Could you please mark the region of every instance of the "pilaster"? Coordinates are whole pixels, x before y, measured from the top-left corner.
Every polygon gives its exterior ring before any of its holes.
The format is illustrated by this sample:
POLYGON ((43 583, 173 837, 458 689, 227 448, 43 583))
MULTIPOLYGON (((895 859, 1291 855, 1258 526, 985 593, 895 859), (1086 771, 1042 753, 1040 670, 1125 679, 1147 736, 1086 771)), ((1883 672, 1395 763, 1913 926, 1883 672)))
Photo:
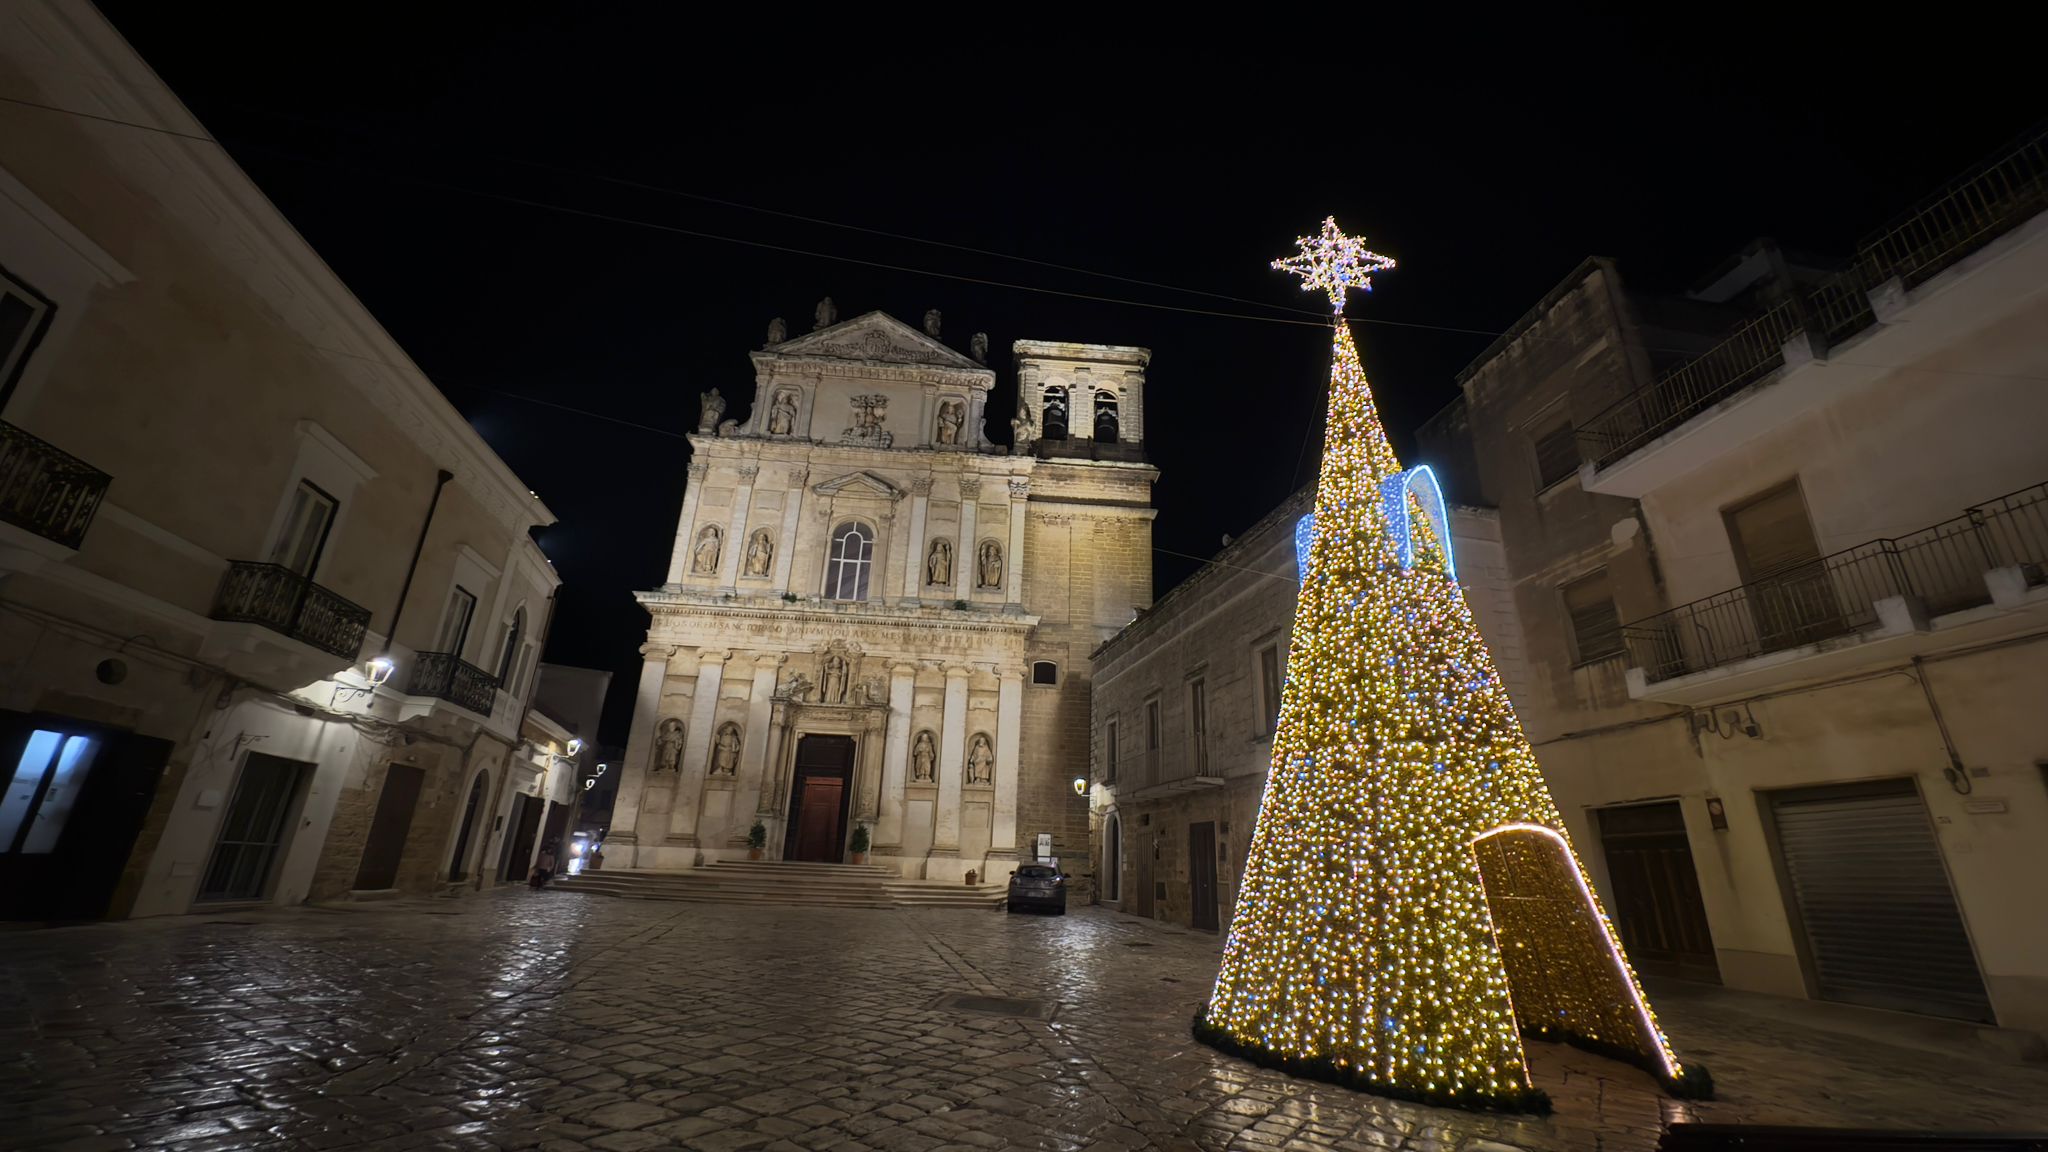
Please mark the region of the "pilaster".
POLYGON ((929 544, 926 538, 926 531, 929 497, 933 482, 929 475, 914 478, 911 483, 913 492, 910 524, 911 556, 903 571, 902 598, 907 601, 915 602, 922 595, 929 544))
POLYGON ((778 597, 788 592, 800 523, 800 511, 807 491, 808 469, 799 467, 789 469, 778 547, 773 569, 772 593, 778 597))
POLYGON ((759 470, 758 465, 748 464, 739 468, 740 485, 735 495, 730 522, 719 567, 719 586, 722 591, 731 592, 735 588, 738 570, 745 550, 749 508, 755 480, 759 470))
POLYGON ((1013 667, 999 670, 998 717, 996 740, 995 791, 991 829, 990 856, 1013 860, 1017 859, 1017 799, 1020 762, 1022 671, 1013 667))
POLYGON ((888 702, 889 707, 885 738, 884 762, 878 818, 873 837, 876 852, 894 851, 901 843, 905 800, 904 791, 908 768, 911 716, 914 701, 915 667, 909 664, 892 665, 888 702))
POLYGON ((968 475, 960 479, 961 505, 959 521, 959 537, 954 556, 955 600, 970 600, 974 586, 976 566, 977 512, 981 480, 978 476, 968 475))
POLYGON ((950 665, 945 670, 945 686, 939 756, 936 772, 938 788, 931 856, 944 858, 957 857, 959 845, 961 794, 964 771, 968 692, 970 669, 963 665, 950 665))
POLYGON ((665 584, 670 589, 679 588, 688 569, 695 519, 705 478, 708 474, 708 466, 701 462, 691 462, 686 471, 686 490, 665 584))
POLYGON ((635 705, 614 806, 614 815, 607 838, 623 844, 635 844, 640 804, 649 765, 668 658, 673 649, 650 645, 642 647, 643 665, 636 690, 635 705))
POLYGON ((703 829, 702 842, 716 846, 743 843, 759 808, 759 801, 771 743, 771 714, 778 670, 784 658, 781 654, 763 653, 754 657, 752 681, 744 732, 737 789, 730 815, 732 823, 722 842, 717 829, 703 829))
POLYGON ((715 737, 716 710, 724 663, 729 654, 723 651, 700 651, 690 720, 687 729, 681 776, 674 801, 668 835, 669 841, 690 845, 698 843, 695 832, 709 757, 715 737))
POLYGON ((1023 478, 1011 478, 1008 482, 1009 495, 1008 516, 1008 543, 1006 555, 1006 605, 1011 610, 1020 610, 1023 584, 1024 538, 1029 482, 1023 478))

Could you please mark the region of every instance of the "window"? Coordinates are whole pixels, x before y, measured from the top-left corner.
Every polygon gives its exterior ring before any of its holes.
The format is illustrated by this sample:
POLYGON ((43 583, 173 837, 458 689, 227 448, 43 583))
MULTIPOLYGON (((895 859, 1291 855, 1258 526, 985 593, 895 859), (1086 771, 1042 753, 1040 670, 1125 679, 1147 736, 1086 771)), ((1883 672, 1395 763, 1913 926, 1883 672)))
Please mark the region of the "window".
POLYGON ((1564 585, 1561 590, 1570 625, 1577 663, 1590 663, 1621 653, 1623 647, 1617 611, 1613 601, 1607 571, 1603 568, 1564 585))
POLYGON ((1776 487, 1724 513, 1731 544, 1745 582, 1752 582, 1814 564, 1821 557, 1799 486, 1796 481, 1776 487))
POLYGON ((47 331, 56 309, 51 301, 0 267, 0 405, 4 405, 36 345, 47 331))
POLYGON ((452 589, 434 651, 453 654, 459 657, 462 653, 477 602, 476 597, 458 584, 452 589))
POLYGON ((48 729, 34 729, 30 733, 0 802, 0 854, 48 854, 54 852, 102 742, 93 736, 48 729))
POLYGON ((1114 785, 1117 779, 1117 748, 1119 729, 1118 722, 1113 719, 1106 723, 1104 741, 1104 771, 1101 782, 1106 785, 1114 785))
POLYGON ((515 664, 521 654, 521 644, 525 627, 525 612, 523 604, 515 613, 506 634, 496 674, 500 684, 510 690, 514 688, 512 681, 515 664))
POLYGON ((1560 413, 1550 418, 1543 430, 1534 439, 1539 489, 1546 489, 1576 474, 1580 461, 1575 431, 1568 417, 1560 413))
POLYGON ((1146 702, 1146 719, 1145 752, 1141 769, 1142 784, 1156 783, 1159 778, 1159 752, 1161 736, 1159 701, 1155 699, 1146 702))
POLYGON ((1282 702, 1282 671, 1278 642, 1259 648, 1255 654, 1256 671, 1259 693, 1257 722, 1259 735, 1270 734, 1276 730, 1278 713, 1282 702))
POLYGON ((1037 661, 1032 663, 1032 673, 1031 682, 1035 685, 1056 685, 1058 681, 1058 667, 1055 662, 1047 661, 1037 661))
POLYGON ((1197 678, 1190 682, 1188 687, 1189 729, 1194 775, 1207 775, 1205 679, 1197 678))
POLYGON ((873 538, 868 528, 856 522, 847 522, 834 529, 825 577, 824 594, 827 599, 845 601, 864 601, 868 594, 873 538))
POLYGON ((313 577, 338 505, 334 499, 312 483, 302 480, 295 491, 283 527, 269 557, 270 562, 283 566, 302 576, 313 577))

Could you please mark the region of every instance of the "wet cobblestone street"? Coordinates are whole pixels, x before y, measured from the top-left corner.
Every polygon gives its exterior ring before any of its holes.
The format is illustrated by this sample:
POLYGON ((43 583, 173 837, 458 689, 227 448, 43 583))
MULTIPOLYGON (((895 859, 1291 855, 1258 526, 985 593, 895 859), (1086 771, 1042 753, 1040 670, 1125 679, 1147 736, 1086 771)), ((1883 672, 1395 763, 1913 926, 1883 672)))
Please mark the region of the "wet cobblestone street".
POLYGON ((1572 1050, 1532 1044, 1532 1062, 1558 1108, 1549 1118, 1465 1114, 1397 1103, 1265 1072, 1192 1043, 1186 1025, 1208 991, 1221 942, 1089 908, 1058 919, 958 910, 885 911, 695 906, 514 890, 472 900, 216 915, 6 934, 0 1020, 7 1065, 0 1089, 6 1147, 79 1149, 287 1147, 788 1150, 1088 1149, 1644 1149, 1668 1119, 2048 1130, 2048 1068, 1946 1043, 1962 1029, 1857 1012, 1855 1029, 1814 1026, 1810 1007, 1701 989, 1652 989, 1680 1052, 1711 1067, 1722 1099, 1693 1106, 1662 1099, 1645 1073, 1572 1050), (937 1002, 949 993, 1042 1000, 1051 1020, 1017 1018, 937 1002))

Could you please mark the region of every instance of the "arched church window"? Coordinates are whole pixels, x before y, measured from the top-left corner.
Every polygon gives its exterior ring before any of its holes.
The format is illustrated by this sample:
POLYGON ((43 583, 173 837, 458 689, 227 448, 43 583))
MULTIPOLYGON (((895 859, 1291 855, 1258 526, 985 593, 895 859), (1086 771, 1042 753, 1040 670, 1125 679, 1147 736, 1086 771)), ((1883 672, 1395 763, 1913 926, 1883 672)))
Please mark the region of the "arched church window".
POLYGON ((861 601, 867 598, 872 557, 873 535, 865 525, 857 522, 846 522, 835 528, 832 534, 824 588, 825 597, 832 600, 861 601))
POLYGON ((1042 416, 1042 439, 1063 440, 1068 437, 1068 395, 1065 386, 1047 386, 1043 393, 1042 416))
POLYGON ((1098 442, 1116 442, 1119 438, 1118 401, 1115 394, 1107 391, 1096 392, 1093 428, 1093 439, 1098 442))

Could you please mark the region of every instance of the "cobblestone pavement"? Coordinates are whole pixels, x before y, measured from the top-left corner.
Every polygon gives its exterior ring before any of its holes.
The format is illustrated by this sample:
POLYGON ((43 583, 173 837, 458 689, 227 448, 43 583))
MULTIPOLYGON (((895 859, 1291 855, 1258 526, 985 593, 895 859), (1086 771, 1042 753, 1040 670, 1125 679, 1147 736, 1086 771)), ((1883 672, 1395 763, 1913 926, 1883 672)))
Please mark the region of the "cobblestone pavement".
POLYGON ((1219 941, 1087 908, 1060 919, 958 910, 879 911, 691 906, 516 890, 474 900, 208 916, 0 935, 1 1145, 12 1148, 470 1148, 766 1150, 1161 1149, 1649 1149, 1668 1118, 1871 1125, 2048 1128, 2048 1071, 1965 1046, 1929 1047, 1912 1018, 1862 1015, 1898 1024, 1904 1041, 1807 1024, 1780 1001, 1673 990, 1660 1008, 1682 1049, 1710 1064, 1724 1099, 1692 1107, 1661 1099, 1644 1073, 1569 1049, 1532 1045, 1533 1067, 1558 1104, 1551 1118, 1476 1115, 1419 1107, 1287 1079, 1191 1043, 1186 1026, 1213 978, 1219 941), (1041 998, 1057 1004, 1049 1023, 934 1006, 944 993, 1041 998))

